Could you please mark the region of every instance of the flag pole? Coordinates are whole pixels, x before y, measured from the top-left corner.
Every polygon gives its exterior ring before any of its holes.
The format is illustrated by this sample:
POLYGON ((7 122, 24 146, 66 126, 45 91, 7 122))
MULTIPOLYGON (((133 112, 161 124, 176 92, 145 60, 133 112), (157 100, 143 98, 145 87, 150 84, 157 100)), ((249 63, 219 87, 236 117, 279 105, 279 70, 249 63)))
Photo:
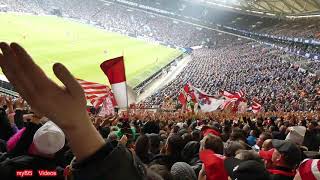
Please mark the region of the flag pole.
MULTIPOLYGON (((128 121, 129 119, 129 113, 130 115, 129 110, 130 110, 129 107, 129 101, 128 92, 128 88, 127 81, 125 81, 126 91, 126 95, 127 103, 126 101, 127 105, 126 103, 127 107, 127 111, 128 121)), ((125 63, 125 59, 124 56, 125 58, 124 53, 124 49, 122 49, 122 53, 124 65, 125 63)), ((124 70, 125 72, 125 69, 124 70)))

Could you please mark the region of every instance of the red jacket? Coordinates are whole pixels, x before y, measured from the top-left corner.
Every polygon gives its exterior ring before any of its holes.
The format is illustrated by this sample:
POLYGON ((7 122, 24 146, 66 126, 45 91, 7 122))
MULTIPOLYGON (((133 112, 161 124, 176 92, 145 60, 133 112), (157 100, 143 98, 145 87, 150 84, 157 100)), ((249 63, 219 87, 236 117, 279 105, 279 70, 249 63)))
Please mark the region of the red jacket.
POLYGON ((224 167, 224 161, 225 157, 221 155, 217 154, 216 154, 211 150, 206 149, 206 150, 201 151, 199 154, 200 160, 204 163, 207 180, 228 180, 228 175, 224 167))

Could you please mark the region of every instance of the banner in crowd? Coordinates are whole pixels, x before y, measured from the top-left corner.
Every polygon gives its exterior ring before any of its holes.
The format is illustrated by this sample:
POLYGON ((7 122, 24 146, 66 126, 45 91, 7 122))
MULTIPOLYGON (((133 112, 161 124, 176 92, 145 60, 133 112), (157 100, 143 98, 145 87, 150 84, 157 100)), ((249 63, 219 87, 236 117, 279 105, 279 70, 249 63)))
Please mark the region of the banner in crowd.
POLYGON ((225 100, 223 99, 218 98, 214 96, 209 95, 197 88, 193 87, 192 88, 194 91, 195 96, 198 104, 199 105, 202 112, 211 112, 216 110, 222 105, 225 100))
POLYGON ((179 102, 184 106, 186 110, 193 111, 198 108, 194 105, 199 105, 201 111, 204 112, 211 112, 217 110, 225 100, 216 97, 211 95, 209 95, 203 91, 195 87, 194 87, 189 83, 183 87, 178 97, 179 102))
POLYGON ((209 95, 200 89, 195 87, 188 83, 182 88, 178 97, 178 100, 186 110, 193 112, 195 108, 199 105, 201 112, 211 112, 219 109, 225 111, 236 113, 236 112, 241 113, 245 112, 250 111, 257 113, 261 111, 262 106, 255 97, 252 101, 252 106, 248 107, 248 104, 245 95, 244 91, 240 90, 235 92, 221 91, 220 90, 219 95, 213 96, 215 95, 209 95), (194 106, 190 108, 190 104, 194 106))
POLYGON ((106 97, 102 105, 100 112, 99 112, 98 116, 104 117, 110 115, 114 115, 115 113, 114 108, 111 97, 106 97))

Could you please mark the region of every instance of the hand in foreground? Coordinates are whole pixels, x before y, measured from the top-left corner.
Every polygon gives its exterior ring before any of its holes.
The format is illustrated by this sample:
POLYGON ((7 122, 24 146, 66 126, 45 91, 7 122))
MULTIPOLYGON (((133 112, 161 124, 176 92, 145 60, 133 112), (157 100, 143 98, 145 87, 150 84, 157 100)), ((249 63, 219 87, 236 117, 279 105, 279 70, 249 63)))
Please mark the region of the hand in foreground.
POLYGON ((70 145, 77 159, 81 159, 92 154, 104 144, 102 138, 93 126, 86 111, 86 102, 83 90, 72 75, 63 65, 58 63, 54 64, 53 69, 55 75, 66 87, 61 87, 48 78, 39 66, 37 66, 28 54, 20 45, 13 43, 10 46, 5 43, 0 43, 0 46, 2 53, 0 53, 0 65, 4 73, 10 82, 25 100, 38 112, 47 117, 58 125, 65 133, 70 142, 70 145), (82 136, 84 132, 87 136, 82 136))

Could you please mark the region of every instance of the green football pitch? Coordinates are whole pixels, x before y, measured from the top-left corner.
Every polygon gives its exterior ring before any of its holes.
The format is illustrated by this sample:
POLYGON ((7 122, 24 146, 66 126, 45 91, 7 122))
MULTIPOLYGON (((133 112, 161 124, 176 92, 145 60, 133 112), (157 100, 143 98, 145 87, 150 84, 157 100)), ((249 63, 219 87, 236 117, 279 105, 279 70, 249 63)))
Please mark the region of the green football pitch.
POLYGON ((52 65, 56 62, 61 62, 73 73, 75 77, 90 81, 108 84, 107 78, 100 69, 99 65, 105 60, 124 55, 127 81, 130 86, 134 87, 182 53, 178 50, 159 45, 151 44, 144 41, 107 31, 88 25, 57 17, 49 16, 17 15, 19 14, 0 13, 0 41, 13 42, 17 42, 23 45, 31 55, 39 66, 43 68, 47 75, 56 81, 58 81, 55 77, 52 71, 52 65))

